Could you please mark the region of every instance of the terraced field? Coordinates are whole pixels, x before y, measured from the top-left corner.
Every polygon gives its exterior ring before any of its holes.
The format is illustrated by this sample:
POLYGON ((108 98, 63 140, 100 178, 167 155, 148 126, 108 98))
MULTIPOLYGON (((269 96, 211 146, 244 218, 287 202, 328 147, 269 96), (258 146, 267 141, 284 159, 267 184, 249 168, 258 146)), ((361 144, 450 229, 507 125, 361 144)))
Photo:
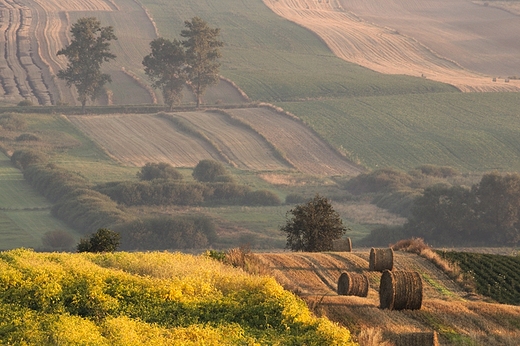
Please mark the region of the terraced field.
POLYGON ((466 294, 462 289, 429 261, 414 254, 399 252, 394 253, 394 270, 411 270, 420 272, 423 285, 423 302, 420 310, 391 311, 379 309, 379 285, 381 273, 368 271, 369 250, 361 249, 351 253, 342 252, 320 253, 262 253, 256 254, 265 264, 269 266, 280 283, 300 295, 314 310, 346 326, 356 334, 368 328, 380 329, 388 339, 397 334, 404 333, 437 331, 442 345, 480 344, 493 345, 515 345, 515 340, 520 340, 520 331, 515 324, 520 320, 520 307, 482 302, 480 297, 466 294), (368 297, 340 296, 336 293, 338 279, 342 272, 367 273, 370 287, 368 297))
POLYGON ((238 122, 228 115, 214 112, 179 112, 167 116, 137 115, 69 116, 72 123, 104 148, 115 159, 127 165, 143 166, 146 162, 168 162, 177 167, 193 167, 202 159, 220 160, 240 169, 264 171, 297 169, 302 172, 315 175, 355 175, 363 170, 346 159, 329 146, 300 121, 277 113, 267 108, 230 109, 229 114, 245 123, 238 122), (179 119, 184 123, 189 123, 189 131, 174 121, 169 121, 168 117, 179 119))

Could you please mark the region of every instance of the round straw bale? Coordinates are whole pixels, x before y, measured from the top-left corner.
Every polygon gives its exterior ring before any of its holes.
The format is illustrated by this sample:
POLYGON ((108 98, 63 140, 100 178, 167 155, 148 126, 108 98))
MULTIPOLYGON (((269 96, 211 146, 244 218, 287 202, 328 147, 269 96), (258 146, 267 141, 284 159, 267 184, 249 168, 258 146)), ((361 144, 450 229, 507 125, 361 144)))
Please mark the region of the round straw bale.
POLYGON ((340 295, 349 295, 354 296, 367 297, 368 293, 369 283, 367 276, 363 274, 355 273, 349 273, 343 272, 340 276, 338 282, 337 293, 340 295))
POLYGON ((421 332, 407 333, 395 334, 390 337, 390 341, 396 346, 439 346, 438 336, 436 330, 431 332, 421 332))
POLYGON ((382 249, 376 248, 371 248, 370 254, 369 267, 369 271, 376 271, 393 270, 393 248, 386 248, 382 249))
POLYGON ((350 252, 352 251, 352 243, 350 238, 346 238, 348 239, 339 239, 333 240, 333 251, 350 252))
POLYGON ((419 273, 414 271, 393 271, 385 270, 381 276, 379 292, 380 300, 380 308, 385 309, 396 310, 411 309, 413 310, 422 308, 423 287, 421 277, 419 273))

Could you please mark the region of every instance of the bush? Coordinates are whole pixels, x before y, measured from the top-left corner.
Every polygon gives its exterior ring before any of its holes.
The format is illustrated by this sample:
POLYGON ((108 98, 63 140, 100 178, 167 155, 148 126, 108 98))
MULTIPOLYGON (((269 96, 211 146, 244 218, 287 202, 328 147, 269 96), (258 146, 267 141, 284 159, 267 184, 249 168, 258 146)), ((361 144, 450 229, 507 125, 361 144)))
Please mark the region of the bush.
POLYGON ((358 194, 380 192, 385 192, 398 190, 410 185, 413 180, 413 177, 406 173, 392 169, 382 169, 372 172, 358 175, 347 182, 345 188, 350 192, 354 194, 358 194))
POLYGON ((71 233, 61 230, 56 230, 54 231, 49 231, 44 234, 42 238, 42 243, 45 248, 48 248, 62 250, 67 250, 71 249, 74 242, 74 238, 69 234, 71 233))
POLYGON ((141 220, 137 220, 116 226, 116 230, 120 231, 122 238, 122 248, 129 250, 158 250, 181 249, 196 249, 205 248, 216 240, 216 235, 215 226, 212 220, 204 216, 183 216, 179 217, 159 216, 141 220))
POLYGON ((92 252, 96 253, 105 252, 112 252, 116 251, 120 244, 120 234, 116 232, 110 230, 106 228, 99 228, 97 232, 90 236, 90 238, 82 238, 77 246, 77 252, 92 252))
POLYGON ((446 178, 455 176, 460 175, 458 171, 451 167, 446 166, 426 165, 422 165, 418 167, 417 166, 416 170, 420 171, 422 174, 439 178, 446 178))
POLYGON ((27 125, 26 124, 25 120, 23 119, 21 115, 9 114, 5 114, 0 116, 0 126, 2 126, 5 130, 12 131, 20 131, 25 129, 27 125))
POLYGON ((298 204, 306 202, 309 199, 304 196, 299 194, 294 194, 294 193, 292 194, 288 194, 285 199, 285 203, 288 204, 298 204))
POLYGON ((40 139, 39 137, 33 134, 27 133, 25 133, 20 135, 15 138, 16 141, 39 141, 40 139))
POLYGON ((243 204, 251 206, 273 206, 280 205, 281 201, 279 197, 274 193, 270 191, 266 190, 257 190, 248 192, 244 198, 244 202, 243 204))
POLYGON ((18 150, 13 153, 10 159, 13 165, 21 170, 25 170, 28 166, 32 165, 41 164, 47 161, 44 153, 29 149, 25 149, 23 150, 18 150))
POLYGON ((226 169, 222 163, 216 161, 210 160, 201 160, 196 166, 193 171, 192 175, 195 180, 202 182, 229 182, 230 177, 229 177, 226 169))
POLYGON ((31 100, 27 99, 20 101, 17 105, 17 106, 24 107, 28 107, 33 106, 33 104, 31 100))
POLYGON ((181 180, 183 179, 183 175, 171 165, 167 163, 161 162, 163 163, 148 163, 142 167, 140 172, 137 173, 137 179, 148 181, 156 179, 162 179, 181 180))

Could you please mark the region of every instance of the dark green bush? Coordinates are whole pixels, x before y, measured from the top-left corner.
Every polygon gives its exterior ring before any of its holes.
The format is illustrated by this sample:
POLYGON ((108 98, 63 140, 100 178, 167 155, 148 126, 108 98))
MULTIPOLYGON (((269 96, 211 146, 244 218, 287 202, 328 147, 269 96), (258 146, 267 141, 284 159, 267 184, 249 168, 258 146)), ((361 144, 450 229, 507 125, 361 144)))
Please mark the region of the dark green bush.
POLYGON ((251 188, 245 185, 241 185, 234 183, 229 183, 220 182, 216 183, 211 183, 207 184, 208 189, 208 193, 205 200, 212 202, 231 205, 235 204, 236 205, 241 204, 243 200, 247 193, 251 192, 251 188))
POLYGON ((248 192, 244 198, 243 204, 251 206, 273 206, 280 205, 281 201, 279 197, 274 193, 270 191, 266 190, 257 190, 248 192))
POLYGON ((309 198, 299 194, 291 193, 293 194, 288 194, 285 199, 285 203, 288 204, 299 204, 304 203, 309 200, 309 198))
POLYGON ((406 173, 389 168, 373 171, 373 172, 361 174, 349 180, 345 185, 346 190, 354 194, 358 194, 393 191, 401 189, 410 185, 413 180, 413 177, 406 173))
POLYGON ((395 214, 407 217, 411 216, 411 209, 413 205, 415 198, 421 195, 419 191, 407 189, 384 194, 380 194, 376 195, 372 201, 372 203, 395 214))
POLYGON ((198 216, 181 216, 177 217, 163 216, 149 218, 141 220, 137 220, 119 225, 114 228, 120 232, 122 237, 122 248, 128 250, 154 250, 206 248, 216 240, 216 235, 215 226, 212 220, 204 216, 196 215, 198 216))
POLYGON ((183 175, 171 165, 167 163, 162 162, 160 163, 148 163, 144 166, 141 169, 137 174, 138 179, 148 181, 156 179, 162 179, 181 180, 183 179, 183 175))
POLYGON ((44 234, 42 238, 42 243, 45 249, 61 250, 70 250, 74 242, 74 239, 70 233, 66 231, 62 230, 57 230, 53 231, 49 231, 44 234))
POLYGON ((40 139, 39 137, 33 134, 27 133, 25 133, 20 135, 15 138, 16 141, 39 141, 40 139))
POLYGON ((196 166, 193 171, 192 175, 195 180, 202 182, 216 182, 218 181, 223 182, 223 179, 229 179, 224 177, 228 175, 228 174, 226 169, 222 163, 212 160, 201 160, 196 166))
POLYGON ((445 166, 439 166, 427 164, 426 165, 422 165, 416 168, 416 170, 422 173, 422 174, 434 177, 441 178, 446 178, 456 176, 460 174, 458 171, 451 167, 445 166))
POLYGON ((21 101, 17 104, 17 106, 24 107, 28 107, 33 106, 33 105, 32 101, 28 99, 25 99, 21 101))
POLYGON ((2 126, 5 130, 12 131, 20 131, 24 130, 27 126, 26 121, 23 119, 22 115, 16 114, 8 114, 10 113, 6 114, 0 115, 0 126, 2 126))
POLYGON ((95 253, 106 252, 112 252, 116 251, 120 244, 120 234, 116 232, 110 230, 106 228, 99 228, 96 233, 92 234, 89 238, 82 238, 77 246, 77 252, 91 252, 95 253))
POLYGON ((18 150, 13 153, 10 159, 12 164, 19 169, 24 170, 31 165, 41 164, 47 161, 44 153, 29 149, 25 149, 23 150, 18 150))

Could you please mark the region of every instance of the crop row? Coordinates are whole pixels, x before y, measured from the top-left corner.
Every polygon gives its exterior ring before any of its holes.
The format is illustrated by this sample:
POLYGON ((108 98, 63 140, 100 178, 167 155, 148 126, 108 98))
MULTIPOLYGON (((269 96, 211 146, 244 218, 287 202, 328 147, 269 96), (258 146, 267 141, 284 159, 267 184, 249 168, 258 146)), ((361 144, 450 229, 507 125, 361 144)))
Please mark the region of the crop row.
POLYGON ((442 252, 442 256, 459 264, 462 270, 471 276, 476 284, 478 293, 488 296, 501 303, 520 305, 520 257, 485 254, 468 253, 458 252, 442 252))

